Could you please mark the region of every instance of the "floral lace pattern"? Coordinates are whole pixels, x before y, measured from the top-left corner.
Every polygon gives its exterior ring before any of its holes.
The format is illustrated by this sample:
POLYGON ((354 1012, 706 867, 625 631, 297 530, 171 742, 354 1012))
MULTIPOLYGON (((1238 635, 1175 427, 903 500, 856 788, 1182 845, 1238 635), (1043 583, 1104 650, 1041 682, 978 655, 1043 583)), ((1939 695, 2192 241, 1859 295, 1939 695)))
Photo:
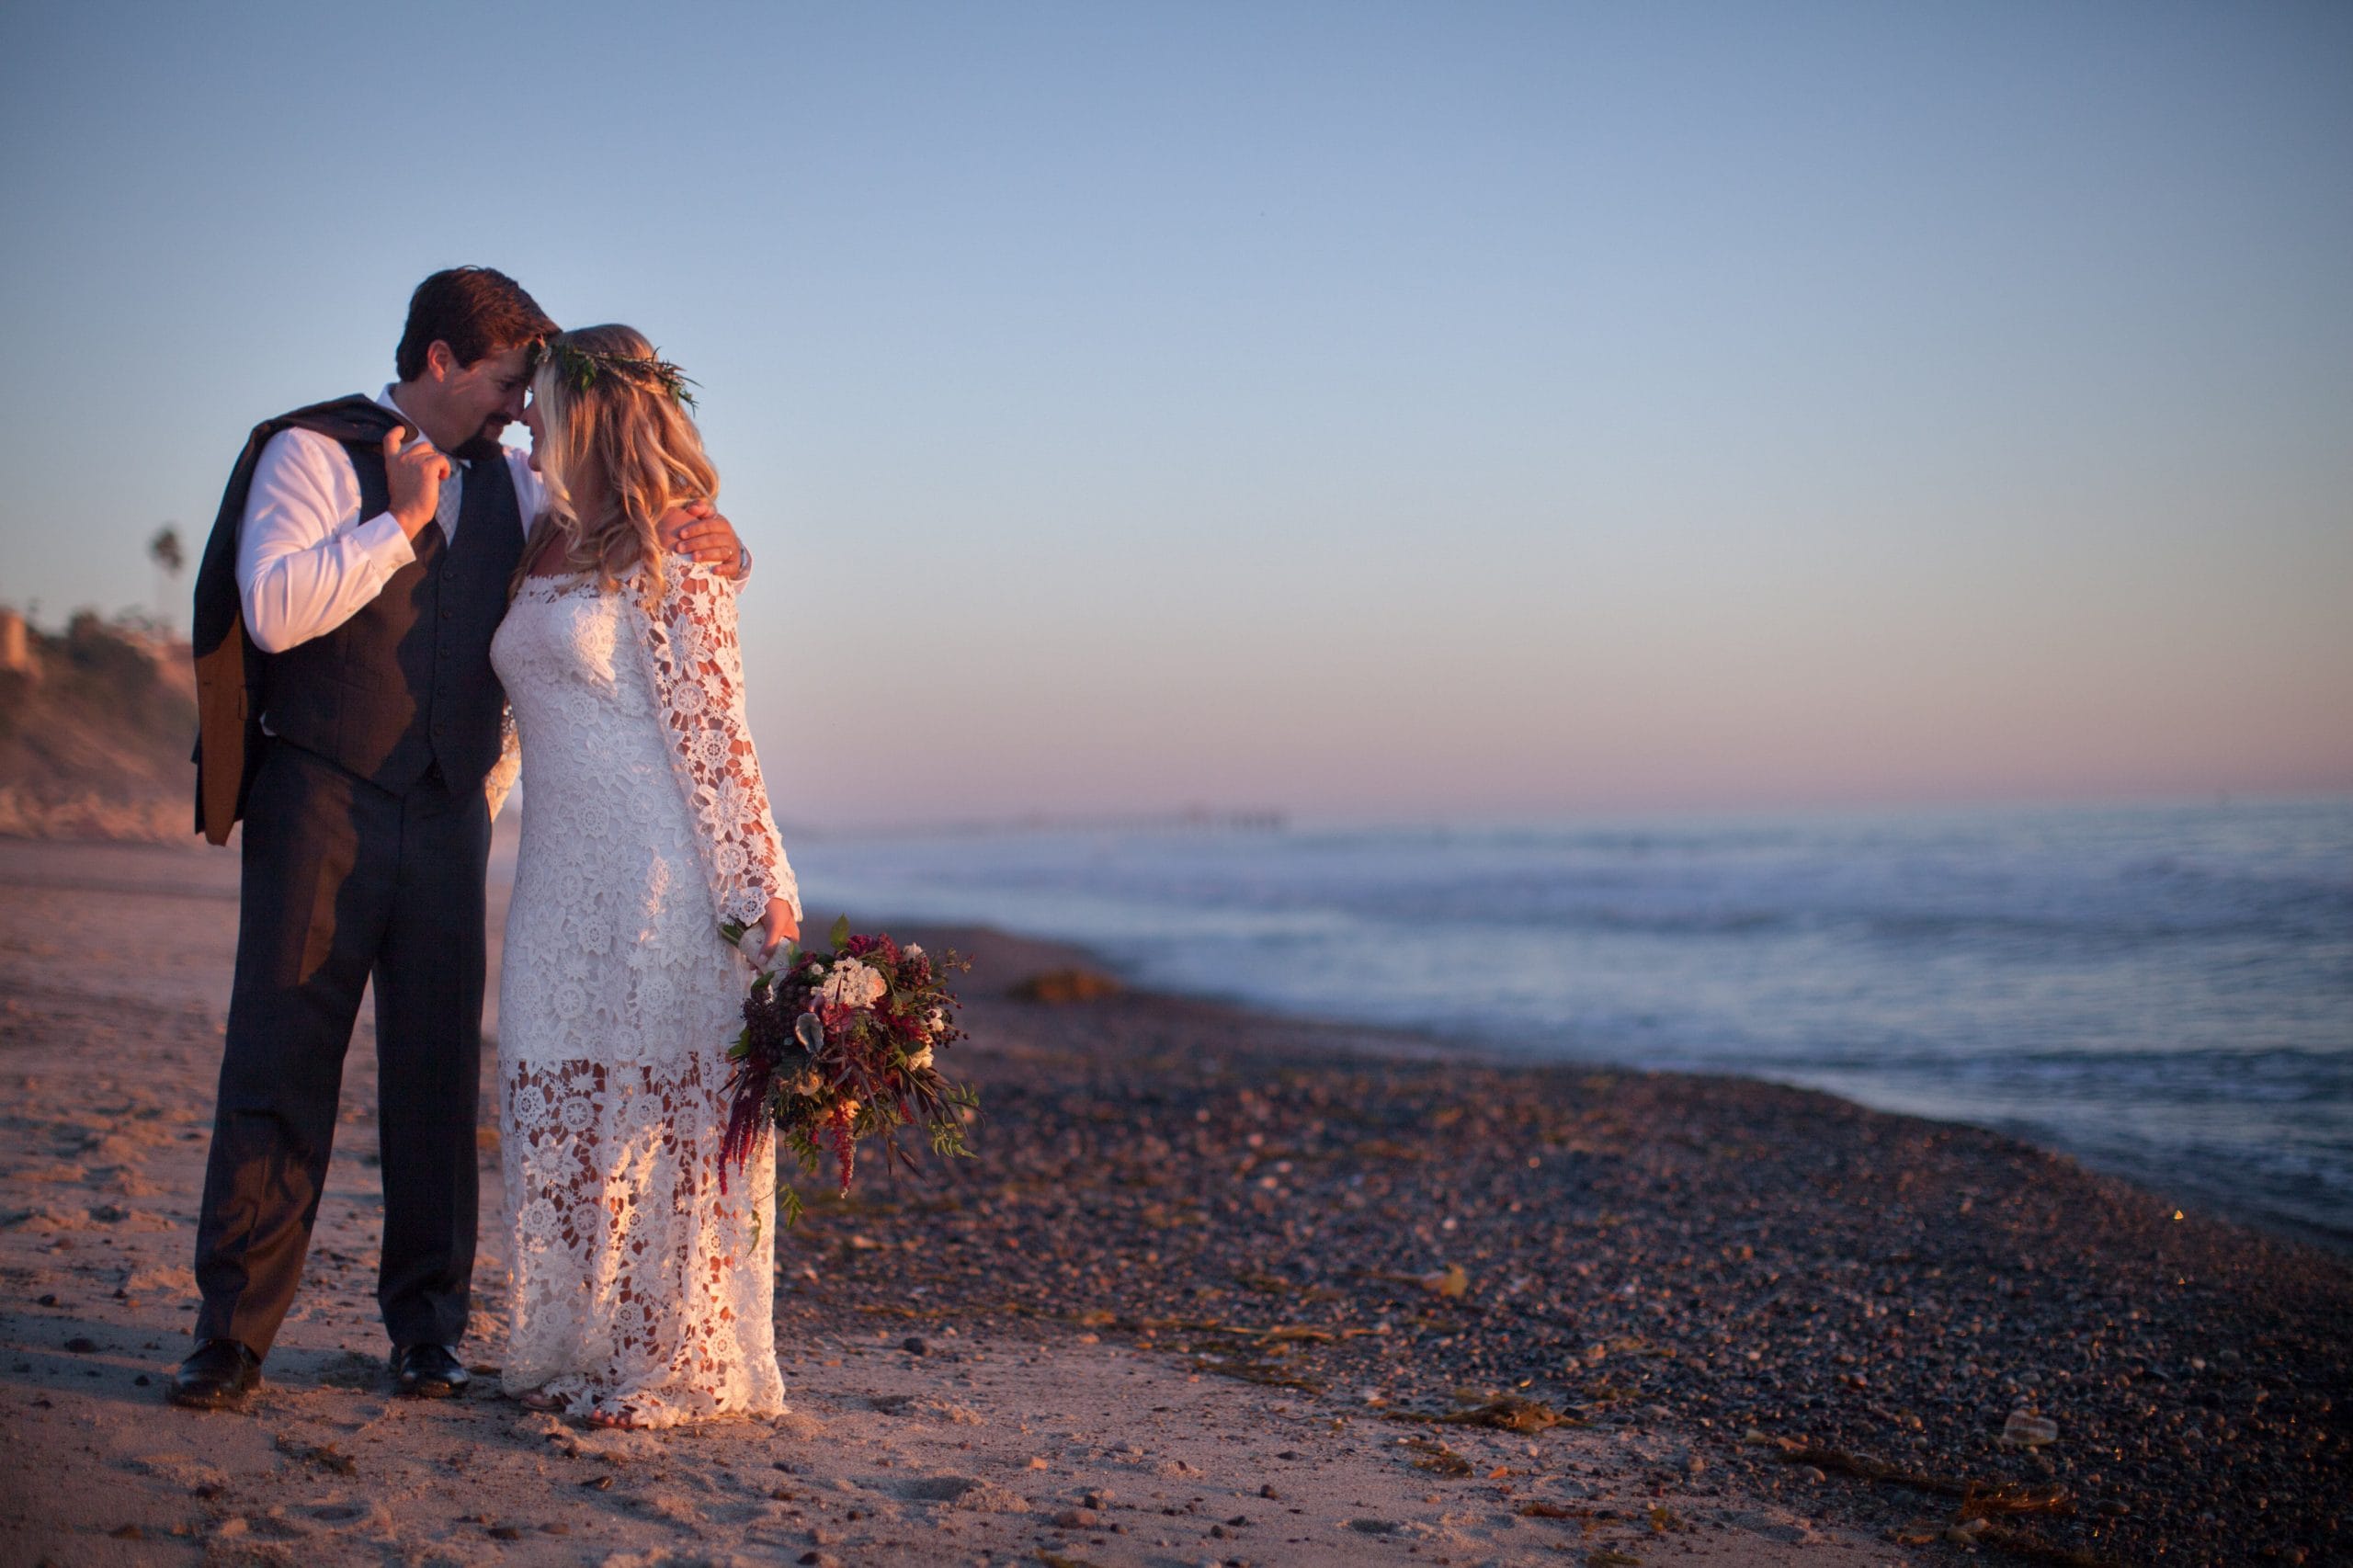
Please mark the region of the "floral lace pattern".
POLYGON ((570 1415, 611 1415, 648 1427, 731 1414, 773 1414, 782 1409, 782 1383, 774 1357, 769 1282, 773 1272, 773 1151, 764 1150, 722 1196, 715 1178, 724 1120, 717 1065, 625 1066, 585 1060, 542 1066, 521 1065, 503 1077, 503 1153, 514 1227, 513 1332, 501 1379, 511 1392, 536 1391, 560 1400, 570 1415))
MULTIPOLYGON (((672 766, 702 832, 698 837, 719 917, 754 924, 765 916, 770 897, 786 897, 801 914, 794 881, 783 854, 746 724, 733 584, 706 566, 678 562, 666 573, 660 615, 645 619, 644 629, 651 672, 669 733, 672 766)), ((633 579, 621 585, 634 597, 633 579)))
POLYGON ((773 1152, 720 1191, 725 1043, 735 1032, 748 970, 716 932, 719 918, 758 919, 771 896, 798 902, 745 726, 732 591, 708 573, 673 562, 660 603, 648 613, 634 574, 610 593, 546 579, 527 579, 492 647, 521 742, 522 841, 501 974, 499 1035, 504 1175, 512 1234, 511 1336, 502 1376, 508 1392, 553 1394, 574 1414, 605 1413, 649 1426, 724 1414, 773 1414, 783 1407, 772 1332, 773 1152))

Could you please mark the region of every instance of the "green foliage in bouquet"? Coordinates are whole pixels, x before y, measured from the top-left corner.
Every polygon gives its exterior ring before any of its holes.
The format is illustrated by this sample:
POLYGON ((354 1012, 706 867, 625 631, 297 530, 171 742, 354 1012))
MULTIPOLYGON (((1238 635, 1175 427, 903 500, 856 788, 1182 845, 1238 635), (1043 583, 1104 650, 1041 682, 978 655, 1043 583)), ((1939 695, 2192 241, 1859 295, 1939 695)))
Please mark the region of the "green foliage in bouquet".
MULTIPOLYGON (((901 947, 886 934, 853 935, 845 917, 835 922, 824 949, 787 949, 774 969, 756 977, 744 1006, 745 1027, 730 1049, 730 1118, 720 1166, 743 1165, 771 1125, 806 1174, 814 1175, 831 1159, 844 1197, 852 1186, 858 1141, 880 1137, 888 1161, 915 1168, 896 1135, 912 1124, 924 1126, 935 1155, 969 1158, 963 1130, 979 1107, 977 1093, 943 1076, 935 1055, 963 1033, 954 1026, 957 999, 946 989, 945 975, 971 966, 953 951, 936 960, 917 946, 901 947)), ((790 1185, 779 1184, 779 1208, 788 1225, 798 1221, 802 1204, 790 1185)), ((740 947, 745 928, 731 922, 721 932, 740 947)))

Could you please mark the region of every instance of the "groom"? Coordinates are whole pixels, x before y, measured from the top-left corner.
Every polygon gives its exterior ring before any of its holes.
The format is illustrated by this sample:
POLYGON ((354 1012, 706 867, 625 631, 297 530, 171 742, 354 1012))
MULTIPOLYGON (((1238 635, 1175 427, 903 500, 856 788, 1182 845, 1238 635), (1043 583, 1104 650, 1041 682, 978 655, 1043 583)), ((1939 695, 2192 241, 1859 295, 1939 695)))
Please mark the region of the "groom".
MULTIPOLYGON (((216 845, 244 818, 239 939, 214 1126, 197 1236, 198 1343, 168 1389, 176 1404, 233 1407, 251 1390, 294 1295, 327 1169, 345 1057, 363 987, 374 979, 384 1218, 379 1294, 401 1392, 435 1398, 460 1392, 469 1377, 454 1351, 466 1327, 477 1210, 476 1112, 485 964, 486 776, 499 757, 505 698, 488 653, 541 491, 526 454, 499 446, 497 435, 519 417, 540 345, 558 328, 513 278, 483 267, 436 272, 414 291, 392 383, 375 400, 355 396, 299 410, 256 426, 231 478, 197 578, 193 639, 199 687, 198 827, 216 845)), ((661 519, 663 541, 705 561, 747 565, 726 521, 702 508, 661 519)))

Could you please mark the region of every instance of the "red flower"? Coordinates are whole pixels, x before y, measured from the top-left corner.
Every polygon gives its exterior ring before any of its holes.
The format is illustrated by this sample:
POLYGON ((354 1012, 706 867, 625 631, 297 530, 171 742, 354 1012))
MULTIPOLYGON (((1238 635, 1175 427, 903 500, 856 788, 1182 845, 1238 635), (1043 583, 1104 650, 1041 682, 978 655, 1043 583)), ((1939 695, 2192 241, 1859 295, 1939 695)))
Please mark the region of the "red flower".
POLYGON ((835 1150, 841 1187, 844 1193, 847 1193, 852 1182, 855 1156, 855 1142, 852 1133, 853 1119, 838 1101, 830 1111, 831 1141, 835 1150))

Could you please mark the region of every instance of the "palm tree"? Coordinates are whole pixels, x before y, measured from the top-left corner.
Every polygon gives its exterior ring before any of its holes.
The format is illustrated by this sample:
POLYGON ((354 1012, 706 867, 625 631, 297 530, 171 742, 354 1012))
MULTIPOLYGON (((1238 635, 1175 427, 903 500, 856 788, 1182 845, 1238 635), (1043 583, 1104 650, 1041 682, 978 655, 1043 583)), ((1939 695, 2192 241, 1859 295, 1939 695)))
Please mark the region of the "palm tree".
POLYGON ((146 551, 159 571, 157 604, 163 628, 168 634, 176 621, 172 607, 176 598, 176 585, 177 576, 185 565, 185 555, 174 523, 166 522, 149 541, 146 551))

